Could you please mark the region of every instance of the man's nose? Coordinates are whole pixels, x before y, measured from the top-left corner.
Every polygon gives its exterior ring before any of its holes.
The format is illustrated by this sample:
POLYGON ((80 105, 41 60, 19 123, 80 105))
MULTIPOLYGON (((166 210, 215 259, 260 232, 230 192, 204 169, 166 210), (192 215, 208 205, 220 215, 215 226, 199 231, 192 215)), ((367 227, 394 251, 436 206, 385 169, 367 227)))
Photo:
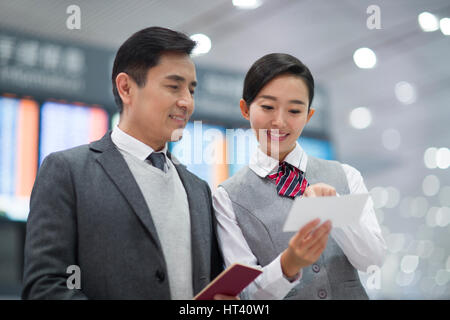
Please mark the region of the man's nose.
POLYGON ((183 94, 177 101, 177 105, 178 107, 186 109, 187 111, 191 111, 193 108, 194 104, 194 100, 193 96, 189 90, 188 92, 183 94))

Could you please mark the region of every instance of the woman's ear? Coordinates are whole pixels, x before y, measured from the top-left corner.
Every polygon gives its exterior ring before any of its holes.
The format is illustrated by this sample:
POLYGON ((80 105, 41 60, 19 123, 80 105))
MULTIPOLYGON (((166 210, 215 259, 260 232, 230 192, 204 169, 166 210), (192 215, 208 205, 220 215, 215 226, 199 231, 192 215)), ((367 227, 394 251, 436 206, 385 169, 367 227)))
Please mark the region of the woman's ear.
POLYGON ((241 113, 245 119, 249 120, 249 107, 244 99, 240 99, 240 105, 241 113))
POLYGON ((312 117, 315 112, 315 109, 314 108, 310 108, 309 113, 308 111, 307 121, 308 123, 311 117, 312 117))

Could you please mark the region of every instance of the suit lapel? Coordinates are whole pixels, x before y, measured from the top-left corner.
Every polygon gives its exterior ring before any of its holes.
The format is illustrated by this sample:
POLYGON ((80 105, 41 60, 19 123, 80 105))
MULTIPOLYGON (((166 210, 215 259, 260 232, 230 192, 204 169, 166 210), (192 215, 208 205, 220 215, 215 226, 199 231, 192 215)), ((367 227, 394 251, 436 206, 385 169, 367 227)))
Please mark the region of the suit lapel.
POLYGON ((95 142, 90 145, 91 149, 101 152, 97 158, 97 160, 124 197, 140 220, 148 231, 153 241, 157 247, 162 252, 161 246, 154 223, 147 205, 140 189, 130 170, 123 157, 115 147, 110 137, 110 131, 100 140, 95 142))

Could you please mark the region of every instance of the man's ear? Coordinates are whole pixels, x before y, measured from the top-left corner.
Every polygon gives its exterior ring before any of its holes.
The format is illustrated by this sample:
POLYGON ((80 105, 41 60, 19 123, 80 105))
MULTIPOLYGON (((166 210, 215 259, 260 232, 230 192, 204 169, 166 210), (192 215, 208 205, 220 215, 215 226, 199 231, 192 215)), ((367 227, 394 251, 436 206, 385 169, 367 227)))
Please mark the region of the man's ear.
POLYGON ((123 72, 122 72, 117 75, 115 80, 116 86, 118 93, 122 100, 123 105, 130 105, 131 103, 132 91, 132 87, 133 81, 129 75, 123 72))
POLYGON ((310 110, 307 117, 307 122, 309 122, 309 121, 314 114, 315 113, 315 109, 314 108, 310 108, 310 110))
POLYGON ((245 119, 249 120, 249 107, 244 99, 240 99, 240 105, 241 113, 245 119))

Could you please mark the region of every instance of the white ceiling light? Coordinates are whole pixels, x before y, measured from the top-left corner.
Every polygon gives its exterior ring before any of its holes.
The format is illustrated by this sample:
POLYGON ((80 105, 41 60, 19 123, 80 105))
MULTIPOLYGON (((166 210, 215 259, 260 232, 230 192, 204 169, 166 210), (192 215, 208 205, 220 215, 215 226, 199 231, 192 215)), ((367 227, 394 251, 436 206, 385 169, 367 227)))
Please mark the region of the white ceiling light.
POLYGON ((439 29, 439 22, 436 16, 428 12, 424 12, 420 14, 419 13, 418 20, 419 24, 423 31, 426 32, 431 32, 435 31, 439 29))
POLYGON ((450 35, 450 18, 443 18, 442 20, 441 18, 439 25, 440 25, 440 29, 443 34, 447 36, 450 35))
POLYGON ((197 44, 193 50, 192 53, 193 56, 197 56, 205 54, 209 52, 211 48, 211 41, 209 37, 203 34, 195 34, 190 36, 191 39, 197 43, 197 44))
POLYGON ((364 129, 368 127, 371 123, 372 122, 372 118, 371 113, 369 109, 365 107, 360 107, 352 110, 350 114, 350 123, 354 128, 359 129, 364 129))
POLYGON ((395 87, 395 94, 398 100, 404 104, 411 104, 415 102, 417 97, 415 88, 409 83, 404 81, 400 81, 402 82, 397 83, 395 87))
POLYGON ((235 7, 242 9, 254 9, 258 7, 262 4, 262 1, 260 0, 233 0, 232 2, 235 7))
POLYGON ((358 48, 354 53, 353 58, 355 63, 359 68, 368 69, 372 68, 376 65, 377 59, 375 53, 371 49, 367 48, 358 48))

